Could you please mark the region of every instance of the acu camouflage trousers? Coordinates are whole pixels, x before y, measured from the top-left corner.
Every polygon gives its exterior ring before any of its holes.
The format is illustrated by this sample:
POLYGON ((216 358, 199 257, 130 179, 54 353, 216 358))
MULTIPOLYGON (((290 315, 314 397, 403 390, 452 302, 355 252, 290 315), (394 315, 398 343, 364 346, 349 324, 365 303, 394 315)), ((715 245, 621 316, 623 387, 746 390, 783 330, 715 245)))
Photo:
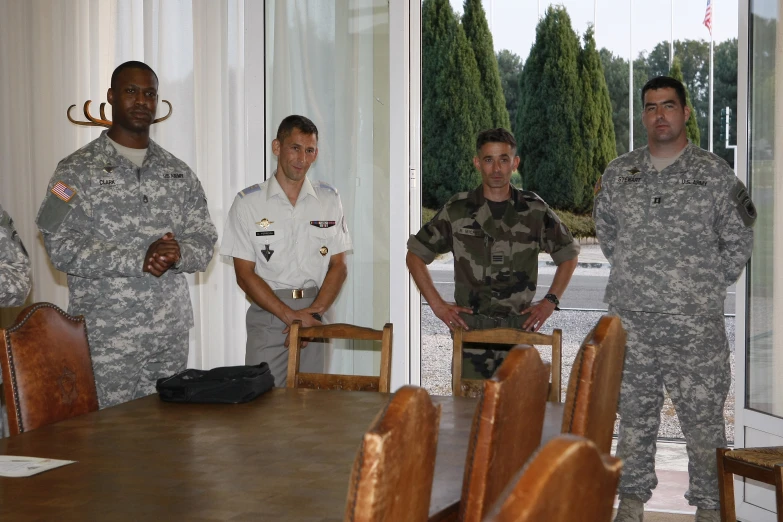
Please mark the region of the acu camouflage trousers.
POLYGON ((92 326, 88 321, 88 335, 99 403, 101 409, 119 404, 156 393, 155 385, 158 378, 169 376, 186 369, 189 347, 189 332, 151 333, 141 333, 144 324, 129 330, 121 331, 114 327, 103 328, 92 326))
POLYGON ((619 316, 628 335, 619 404, 620 422, 617 456, 625 461, 619 488, 620 495, 633 497, 647 503, 657 483, 655 468, 656 444, 665 389, 673 402, 686 442, 689 461, 689 488, 685 495, 690 504, 705 509, 719 509, 719 499, 715 449, 727 445, 723 411, 730 385, 730 355, 723 316, 695 316, 629 311, 610 307, 610 312, 619 316))

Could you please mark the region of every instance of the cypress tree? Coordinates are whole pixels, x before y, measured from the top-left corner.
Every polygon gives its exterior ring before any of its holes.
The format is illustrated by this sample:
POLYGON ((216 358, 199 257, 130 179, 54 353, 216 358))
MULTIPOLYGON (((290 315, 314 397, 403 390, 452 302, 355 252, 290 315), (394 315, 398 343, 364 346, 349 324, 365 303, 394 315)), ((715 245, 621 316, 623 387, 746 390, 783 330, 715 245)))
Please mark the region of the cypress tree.
MULTIPOLYGON (((700 146, 700 132, 697 120, 696 112, 694 109, 687 86, 685 86, 686 100, 686 104, 690 111, 690 116, 687 122, 686 127, 687 136, 690 142, 697 146, 700 146)), ((675 56, 669 75, 673 78, 678 80, 685 85, 682 72, 680 59, 675 56)))
POLYGON ((586 211, 592 207, 593 193, 593 188, 610 161, 616 157, 614 128, 612 118, 612 106, 605 78, 600 55, 596 47, 593 27, 589 26, 584 36, 584 45, 580 57, 580 67, 584 93, 584 102, 582 106, 582 137, 586 153, 587 169, 584 176, 583 193, 583 206, 577 210, 586 211))
POLYGON ((519 150, 522 160, 520 168, 525 188, 536 192, 553 207, 565 210, 584 209, 590 202, 585 202, 584 177, 588 169, 580 121, 584 96, 578 68, 580 49, 579 40, 571 25, 570 17, 563 6, 550 6, 536 28, 536 39, 523 70, 516 127, 519 150))
POLYGON ((493 39, 486 19, 486 15, 480 0, 465 0, 462 21, 462 26, 474 53, 481 79, 480 87, 489 109, 490 122, 489 127, 495 128, 500 127, 510 130, 510 122, 501 82, 497 60, 494 51, 493 39))
POLYGON ((473 166, 472 159, 475 155, 475 142, 477 131, 489 127, 490 123, 485 101, 480 90, 480 76, 474 55, 456 15, 447 0, 423 0, 422 9, 422 166, 423 173, 422 200, 424 207, 438 208, 455 193, 475 188, 480 182, 480 176, 473 166))

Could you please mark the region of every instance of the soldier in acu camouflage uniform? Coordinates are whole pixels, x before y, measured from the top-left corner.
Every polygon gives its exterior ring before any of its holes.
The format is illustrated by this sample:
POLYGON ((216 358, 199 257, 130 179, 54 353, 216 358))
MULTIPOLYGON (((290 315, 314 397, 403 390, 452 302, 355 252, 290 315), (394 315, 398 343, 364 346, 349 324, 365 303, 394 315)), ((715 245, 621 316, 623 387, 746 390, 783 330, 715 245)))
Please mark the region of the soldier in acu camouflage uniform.
POLYGON ((201 183, 187 165, 149 139, 149 128, 156 114, 158 78, 146 64, 127 61, 114 71, 107 97, 113 108, 113 126, 100 137, 61 161, 50 181, 49 188, 36 220, 54 267, 68 273, 69 313, 86 315, 100 407, 107 407, 153 393, 156 379, 184 369, 188 353, 188 330, 194 325, 186 274, 206 270, 217 238, 201 183))
POLYGON ((31 281, 30 273, 31 269, 28 255, 19 237, 9 214, 0 205, 0 307, 9 307, 22 305, 30 291, 31 281))
MULTIPOLYGON (((482 184, 474 190, 454 195, 428 224, 409 239, 406 261, 412 276, 437 317, 452 330, 456 327, 479 329, 509 327, 538 331, 556 307, 576 267, 579 248, 567 228, 541 198, 532 192, 519 190, 510 184, 511 174, 519 164, 514 137, 506 129, 490 129, 478 135, 474 165, 482 177, 482 184), (438 255, 451 251, 454 256, 455 304, 444 301, 435 288, 426 266, 438 255), (550 253, 557 267, 549 293, 540 302, 532 303, 536 290, 538 267, 538 253, 543 250, 550 253)), ((471 378, 490 378, 499 367, 507 350, 465 349, 463 376, 471 378)))
POLYGON ((638 149, 611 162, 597 185, 594 214, 600 246, 612 266, 605 297, 612 313, 619 315, 628 334, 619 408, 621 417, 617 455, 625 461, 619 489, 621 500, 616 522, 642 521, 644 505, 657 483, 654 467, 656 442, 665 387, 674 404, 687 442, 690 481, 686 499, 697 508, 697 522, 718 521, 719 501, 715 449, 726 444, 723 410, 730 384, 730 353, 725 331, 723 310, 726 288, 735 282, 751 254, 756 211, 743 185, 721 158, 687 142, 685 124, 689 116, 683 85, 670 77, 657 77, 642 87, 643 121, 648 133, 648 147, 638 149))

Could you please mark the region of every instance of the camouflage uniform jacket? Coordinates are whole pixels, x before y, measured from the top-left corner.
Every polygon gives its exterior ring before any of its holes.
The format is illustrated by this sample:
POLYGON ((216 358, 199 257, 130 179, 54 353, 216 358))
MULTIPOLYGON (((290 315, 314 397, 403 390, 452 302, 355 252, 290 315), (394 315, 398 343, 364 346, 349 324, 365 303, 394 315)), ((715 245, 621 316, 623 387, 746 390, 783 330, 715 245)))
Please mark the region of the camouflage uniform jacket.
POLYGON ((659 172, 653 166, 647 147, 637 149, 611 162, 597 185, 593 214, 600 246, 612 266, 605 294, 606 303, 627 310, 692 315, 722 314, 727 287, 735 282, 750 256, 753 243, 752 225, 757 213, 743 185, 723 159, 689 143, 682 154, 673 164, 659 172))
POLYGON ((37 222, 53 265, 68 274, 69 313, 86 315, 90 327, 138 329, 145 334, 188 330, 193 324, 192 308, 185 273, 204 271, 212 257, 217 234, 210 217, 204 192, 198 179, 188 166, 151 140, 141 169, 117 153, 104 132, 100 137, 61 161, 51 179, 48 192, 39 210, 37 222), (177 267, 172 267, 159 278, 141 270, 148 246, 168 232, 173 232, 180 246, 181 260, 177 267))
POLYGON ((31 281, 31 267, 29 257, 19 237, 9 214, 0 205, 0 307, 21 306, 30 291, 31 281))
POLYGON ((556 264, 576 258, 579 252, 579 246, 554 212, 535 193, 511 188, 511 198, 502 219, 495 222, 483 193, 483 185, 471 191, 457 194, 451 198, 430 222, 408 240, 408 250, 428 264, 432 262, 436 255, 452 251, 454 256, 455 302, 460 306, 471 308, 475 314, 500 317, 519 313, 530 305, 535 295, 538 271, 538 255, 541 250, 549 252, 556 264))

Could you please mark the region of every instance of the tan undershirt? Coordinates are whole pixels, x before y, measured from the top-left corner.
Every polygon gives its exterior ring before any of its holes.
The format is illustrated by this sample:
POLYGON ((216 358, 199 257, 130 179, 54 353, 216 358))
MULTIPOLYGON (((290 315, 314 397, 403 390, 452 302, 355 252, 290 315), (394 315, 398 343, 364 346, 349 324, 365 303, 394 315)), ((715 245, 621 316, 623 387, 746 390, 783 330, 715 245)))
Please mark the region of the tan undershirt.
POLYGON ((667 158, 658 157, 651 155, 651 160, 653 165, 659 173, 666 168, 674 163, 683 153, 686 147, 683 147, 683 149, 679 151, 680 152, 673 157, 667 158))
POLYGON ((143 149, 137 149, 124 146, 119 144, 107 136, 106 137, 114 147, 118 153, 139 167, 141 167, 145 156, 146 156, 147 148, 143 149))

